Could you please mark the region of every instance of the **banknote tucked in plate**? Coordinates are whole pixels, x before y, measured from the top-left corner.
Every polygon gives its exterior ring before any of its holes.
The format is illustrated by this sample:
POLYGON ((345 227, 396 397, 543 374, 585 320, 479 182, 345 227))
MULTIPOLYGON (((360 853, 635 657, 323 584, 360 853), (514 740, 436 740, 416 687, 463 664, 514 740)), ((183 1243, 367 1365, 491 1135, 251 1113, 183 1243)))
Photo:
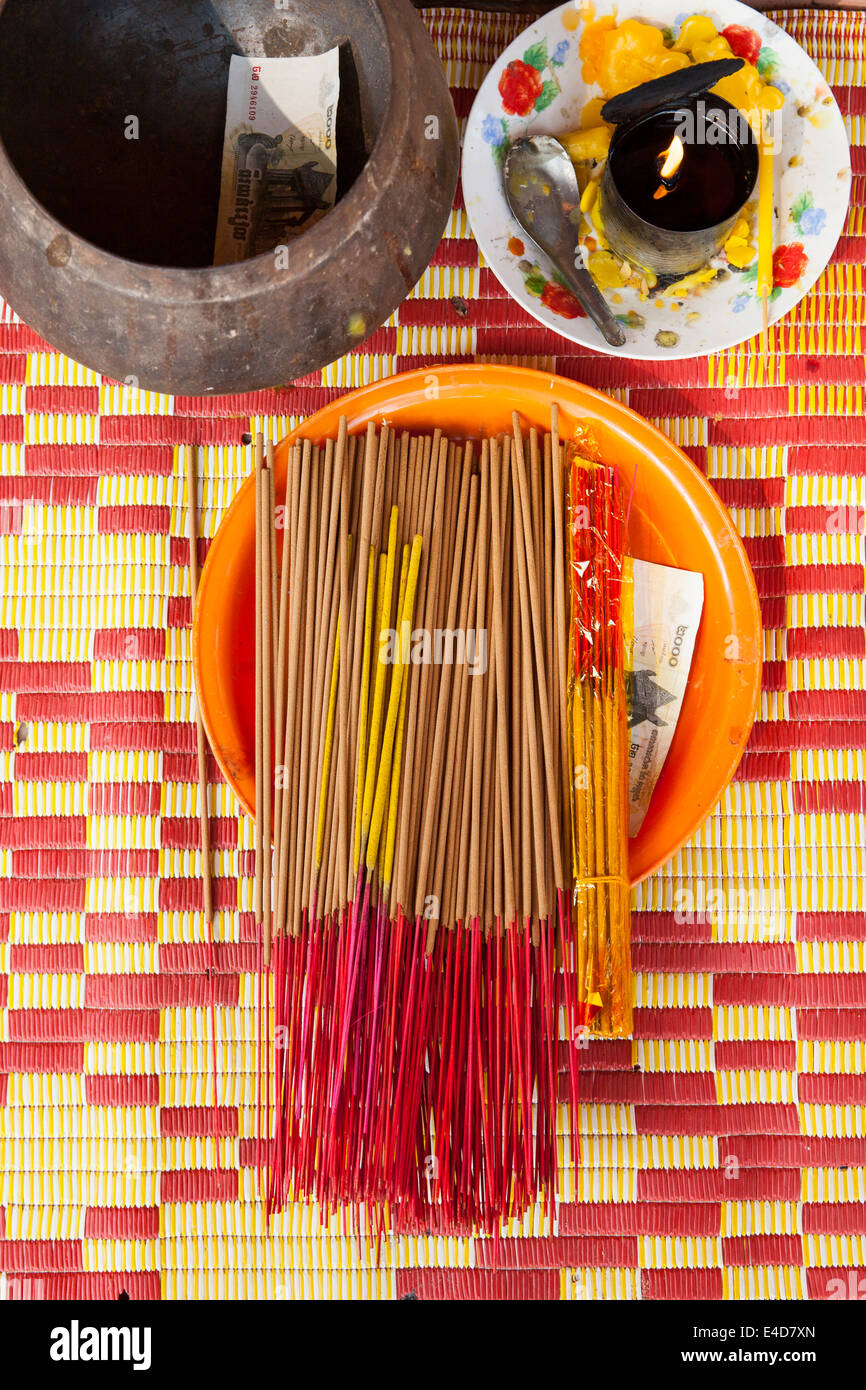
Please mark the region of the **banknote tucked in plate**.
POLYGON ((629 735, 629 835, 636 835, 644 820, 655 787, 671 745, 685 694, 703 606, 703 575, 635 559, 625 562, 632 569, 634 602, 633 633, 626 632, 629 735))

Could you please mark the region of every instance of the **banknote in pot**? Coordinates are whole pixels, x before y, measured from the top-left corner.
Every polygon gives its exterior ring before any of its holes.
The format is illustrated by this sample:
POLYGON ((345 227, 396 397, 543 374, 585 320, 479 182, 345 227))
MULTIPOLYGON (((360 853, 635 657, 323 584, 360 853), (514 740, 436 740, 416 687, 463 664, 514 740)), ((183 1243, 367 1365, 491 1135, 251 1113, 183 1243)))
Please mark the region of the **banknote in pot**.
POLYGON ((633 571, 633 630, 625 630, 627 695, 629 726, 629 835, 636 835, 645 818, 652 795, 670 748, 685 694, 703 606, 703 575, 630 558, 625 565, 633 571))
POLYGON ((230 63, 220 197, 214 253, 215 265, 232 264, 278 248, 312 225, 335 205, 337 181, 336 119, 339 94, 339 49, 335 47, 324 54, 269 58, 232 55, 230 63))

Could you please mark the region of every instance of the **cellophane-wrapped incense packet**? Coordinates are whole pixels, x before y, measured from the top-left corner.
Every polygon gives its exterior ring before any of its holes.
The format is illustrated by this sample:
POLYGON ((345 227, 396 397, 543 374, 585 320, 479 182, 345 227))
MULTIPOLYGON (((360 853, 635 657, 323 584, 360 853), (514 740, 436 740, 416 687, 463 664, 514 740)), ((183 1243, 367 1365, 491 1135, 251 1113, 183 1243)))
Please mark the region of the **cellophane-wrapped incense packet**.
POLYGON ((623 624, 631 605, 632 587, 625 574, 623 501, 616 470, 602 460, 591 434, 582 430, 568 448, 571 582, 571 642, 570 721, 573 747, 572 824, 574 886, 572 900, 572 937, 576 947, 574 996, 576 1020, 597 1036, 620 1037, 632 1030, 632 990, 630 948, 630 885, 628 869, 628 739, 623 624))

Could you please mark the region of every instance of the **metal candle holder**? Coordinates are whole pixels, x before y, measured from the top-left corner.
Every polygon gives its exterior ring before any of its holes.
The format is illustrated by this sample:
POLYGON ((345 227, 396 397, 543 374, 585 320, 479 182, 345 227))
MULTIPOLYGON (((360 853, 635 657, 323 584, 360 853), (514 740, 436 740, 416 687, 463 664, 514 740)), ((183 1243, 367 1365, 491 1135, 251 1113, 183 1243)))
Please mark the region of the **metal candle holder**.
POLYGON ((758 172, 758 146, 746 120, 736 108, 722 98, 711 94, 656 108, 616 127, 600 187, 603 232, 614 253, 642 269, 663 277, 683 276, 705 265, 720 250, 754 190, 758 172), (661 226, 639 214, 629 203, 629 167, 622 157, 639 128, 653 122, 662 128, 661 118, 674 116, 689 119, 698 135, 696 142, 686 141, 685 159, 700 158, 702 145, 710 150, 715 146, 736 144, 739 152, 736 201, 721 220, 684 230, 661 226), (738 140, 733 133, 739 125, 744 138, 738 140))

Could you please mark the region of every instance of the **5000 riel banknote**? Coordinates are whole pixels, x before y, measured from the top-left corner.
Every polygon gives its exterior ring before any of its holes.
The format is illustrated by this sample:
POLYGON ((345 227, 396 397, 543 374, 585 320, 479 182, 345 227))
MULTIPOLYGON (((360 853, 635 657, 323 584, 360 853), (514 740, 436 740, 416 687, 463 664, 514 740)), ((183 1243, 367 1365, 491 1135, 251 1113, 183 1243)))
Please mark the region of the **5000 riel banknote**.
POLYGON ((635 559, 625 562, 633 567, 634 634, 625 633, 627 649, 626 673, 629 727, 629 835, 636 835, 641 826, 670 747, 681 711, 703 607, 704 588, 702 575, 635 559))
POLYGON ((321 55, 257 59, 233 54, 230 64, 220 197, 214 255, 215 265, 235 263, 272 250, 306 229, 333 207, 336 196, 336 120, 339 92, 339 51, 336 47, 321 55))

